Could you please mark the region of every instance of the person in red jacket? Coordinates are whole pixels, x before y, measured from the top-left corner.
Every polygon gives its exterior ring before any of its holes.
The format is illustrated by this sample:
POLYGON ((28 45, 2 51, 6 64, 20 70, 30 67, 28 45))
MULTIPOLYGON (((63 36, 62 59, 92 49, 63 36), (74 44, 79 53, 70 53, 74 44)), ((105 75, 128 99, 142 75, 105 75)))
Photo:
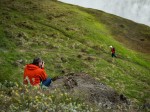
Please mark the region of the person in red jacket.
POLYGON ((116 57, 115 53, 115 49, 112 45, 111 47, 110 45, 112 57, 116 57))
POLYGON ((24 71, 24 75, 23 80, 24 78, 23 83, 25 84, 29 84, 29 83, 34 86, 39 86, 41 82, 43 84, 41 85, 50 86, 51 82, 51 80, 46 73, 44 69, 44 62, 39 58, 35 58, 33 61, 33 63, 29 64, 26 65, 24 71))

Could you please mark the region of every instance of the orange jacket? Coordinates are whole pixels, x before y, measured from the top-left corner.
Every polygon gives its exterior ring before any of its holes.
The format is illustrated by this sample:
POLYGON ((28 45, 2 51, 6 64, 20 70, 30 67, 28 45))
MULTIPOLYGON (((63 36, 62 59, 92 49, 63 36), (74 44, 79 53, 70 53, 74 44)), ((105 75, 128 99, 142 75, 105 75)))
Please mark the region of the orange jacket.
POLYGON ((34 86, 35 85, 39 85, 41 81, 46 80, 47 76, 46 72, 45 71, 43 67, 42 69, 35 65, 31 64, 27 64, 24 71, 24 82, 23 80, 24 84, 28 84, 29 83, 34 86))

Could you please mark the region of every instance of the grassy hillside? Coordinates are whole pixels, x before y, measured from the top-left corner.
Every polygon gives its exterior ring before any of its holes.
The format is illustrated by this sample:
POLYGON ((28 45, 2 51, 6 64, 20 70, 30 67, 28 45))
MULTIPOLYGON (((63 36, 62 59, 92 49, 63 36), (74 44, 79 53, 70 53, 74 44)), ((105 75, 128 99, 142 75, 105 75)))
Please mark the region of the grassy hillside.
POLYGON ((0 81, 4 83, 4 80, 14 81, 18 81, 22 82, 23 71, 25 64, 30 63, 34 57, 39 57, 43 58, 45 62, 46 72, 52 77, 63 75, 70 73, 75 73, 84 72, 91 75, 101 82, 105 83, 115 89, 118 93, 122 93, 135 102, 141 104, 149 102, 150 98, 149 96, 150 86, 150 68, 149 47, 150 27, 134 23, 130 21, 111 15, 105 13, 97 10, 85 9, 75 6, 65 4, 51 0, 44 0, 40 1, 36 0, 14 0, 1 0, 0 3, 0 62, 0 81), (111 45, 115 46, 117 51, 117 56, 120 57, 112 60, 109 47, 111 45), (145 54, 137 51, 137 50, 146 52, 145 54), (132 28, 132 24, 134 24, 133 28, 134 30, 130 32, 132 28), (127 34, 127 39, 123 37, 127 34), (139 45, 143 45, 141 48, 137 46, 139 45), (115 27, 115 25, 119 25, 119 27, 115 27), (140 30, 136 30, 135 27, 140 30), (139 39, 145 39, 142 41, 139 39), (144 41, 144 44, 140 43, 144 41), (135 38, 140 36, 140 38, 135 38), (135 41, 130 41, 135 39, 135 41), (139 42, 140 44, 136 44, 139 42))
POLYGON ((149 54, 150 52, 150 41, 150 27, 140 24, 140 25, 130 20, 126 20, 121 18, 117 16, 113 16, 111 15, 98 10, 97 11, 92 9, 86 9, 80 8, 83 10, 91 14, 100 22, 106 25, 107 29, 109 29, 114 38, 118 41, 122 43, 127 47, 134 50, 149 54))

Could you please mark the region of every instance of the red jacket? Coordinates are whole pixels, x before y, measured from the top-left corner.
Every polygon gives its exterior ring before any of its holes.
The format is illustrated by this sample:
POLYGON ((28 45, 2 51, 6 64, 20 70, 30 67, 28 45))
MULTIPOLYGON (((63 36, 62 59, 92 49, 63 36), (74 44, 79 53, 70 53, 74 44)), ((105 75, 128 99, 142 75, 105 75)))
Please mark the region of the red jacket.
POLYGON ((35 85, 39 85, 41 81, 46 80, 47 76, 46 72, 45 72, 43 67, 42 69, 35 65, 31 64, 27 64, 24 71, 24 82, 23 80, 24 84, 28 84, 29 83, 34 86, 35 85))
POLYGON ((111 51, 113 53, 115 53, 115 48, 112 48, 111 51))

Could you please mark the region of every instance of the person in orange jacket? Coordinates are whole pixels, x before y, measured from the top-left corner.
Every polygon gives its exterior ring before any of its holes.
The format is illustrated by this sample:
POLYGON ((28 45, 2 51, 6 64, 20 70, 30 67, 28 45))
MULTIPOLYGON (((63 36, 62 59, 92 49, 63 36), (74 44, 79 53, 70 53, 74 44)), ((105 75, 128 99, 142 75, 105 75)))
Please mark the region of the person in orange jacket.
POLYGON ((51 82, 51 78, 48 78, 48 76, 45 71, 44 68, 44 62, 39 58, 35 58, 33 61, 33 63, 29 64, 26 65, 24 71, 24 75, 23 80, 24 78, 23 83, 25 84, 29 84, 29 83, 34 86, 39 86, 41 82, 43 84, 41 85, 50 86, 51 82))

